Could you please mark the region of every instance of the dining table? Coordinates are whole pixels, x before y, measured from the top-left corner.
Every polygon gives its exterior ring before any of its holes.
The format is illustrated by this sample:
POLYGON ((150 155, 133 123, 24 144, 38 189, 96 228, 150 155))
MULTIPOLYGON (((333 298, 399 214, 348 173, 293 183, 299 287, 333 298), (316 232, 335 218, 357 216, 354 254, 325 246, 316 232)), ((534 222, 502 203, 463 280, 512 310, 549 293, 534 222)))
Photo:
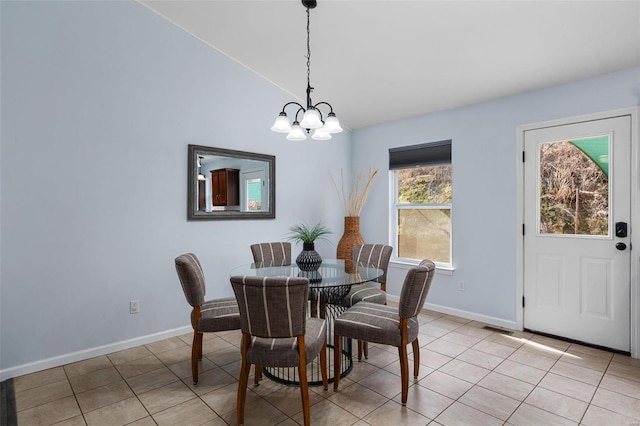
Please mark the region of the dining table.
MULTIPOLYGON (((288 264, 284 261, 271 261, 245 264, 234 267, 230 272, 230 276, 281 277, 303 277, 309 279, 309 294, 308 315, 325 319, 327 323, 327 350, 328 378, 331 383, 334 379, 333 364, 333 320, 348 308, 339 303, 349 292, 352 285, 361 284, 375 279, 383 275, 383 271, 375 266, 364 263, 356 263, 339 259, 323 259, 318 269, 310 270, 303 265, 304 270, 294 262, 288 264)), ((262 367, 265 376, 275 381, 289 385, 298 385, 297 368, 262 367)), ((352 346, 351 339, 345 338, 342 343, 342 367, 340 377, 345 377, 353 369, 352 346)), ((308 385, 313 386, 322 385, 320 365, 319 359, 315 359, 307 366, 308 385)))

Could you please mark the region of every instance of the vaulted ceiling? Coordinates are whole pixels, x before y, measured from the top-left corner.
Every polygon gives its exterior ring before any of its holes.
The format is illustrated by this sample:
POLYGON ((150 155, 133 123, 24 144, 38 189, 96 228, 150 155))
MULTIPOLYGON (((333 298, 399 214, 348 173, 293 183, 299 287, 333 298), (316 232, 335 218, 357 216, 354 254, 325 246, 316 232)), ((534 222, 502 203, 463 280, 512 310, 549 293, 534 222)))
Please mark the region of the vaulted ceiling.
MULTIPOLYGON (((344 125, 353 129, 489 100, 633 67, 640 67, 640 1, 565 1, 561 0, 531 1, 506 0, 500 1, 420 0, 408 1, 319 0, 316 8, 311 10, 311 83, 314 88, 313 101, 329 101, 344 125)), ((167 19, 300 99, 305 99, 306 77, 306 12, 300 1, 241 1, 141 0, 143 4, 167 19)))

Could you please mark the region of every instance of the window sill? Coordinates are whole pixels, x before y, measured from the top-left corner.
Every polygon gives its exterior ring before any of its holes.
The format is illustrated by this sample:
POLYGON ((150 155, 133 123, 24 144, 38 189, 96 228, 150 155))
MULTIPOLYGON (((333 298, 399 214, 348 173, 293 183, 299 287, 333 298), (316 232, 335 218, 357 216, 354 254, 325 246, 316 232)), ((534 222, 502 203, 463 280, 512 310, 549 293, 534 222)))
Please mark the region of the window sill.
MULTIPOLYGON (((418 265, 418 262, 414 263, 403 261, 395 260, 390 261, 390 265, 397 268, 402 269, 408 270, 418 265)), ((441 266, 436 265, 436 274, 442 275, 446 275, 451 276, 455 270, 455 267, 441 266)))

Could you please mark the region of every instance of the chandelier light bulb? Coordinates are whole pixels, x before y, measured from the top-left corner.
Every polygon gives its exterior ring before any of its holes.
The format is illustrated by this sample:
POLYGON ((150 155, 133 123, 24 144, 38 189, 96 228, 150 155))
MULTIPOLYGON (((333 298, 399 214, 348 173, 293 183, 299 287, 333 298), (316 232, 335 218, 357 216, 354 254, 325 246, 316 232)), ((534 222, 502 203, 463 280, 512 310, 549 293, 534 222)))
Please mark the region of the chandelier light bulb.
POLYGON ((332 135, 325 130, 324 129, 324 125, 323 127, 317 128, 314 132, 312 136, 312 139, 317 140, 328 140, 332 139, 332 135))
POLYGON ((303 129, 297 121, 295 121, 291 127, 291 131, 289 133, 286 138, 291 141, 299 141, 306 140, 306 136, 303 129))
POLYGON ((201 181, 205 181, 206 179, 205 175, 201 173, 199 173, 198 176, 198 180, 201 181))
POLYGON ((317 129, 323 126, 320 116, 318 112, 315 108, 309 107, 305 112, 303 116, 303 120, 299 123, 301 127, 307 129, 317 129))
POLYGON ((286 113, 283 112, 282 111, 276 119, 271 129, 272 131, 282 133, 289 133, 291 130, 291 125, 289 121, 286 113))
POLYGON ((329 113, 326 119, 324 127, 324 130, 329 133, 339 133, 343 131, 342 127, 340 125, 339 121, 333 112, 329 113))

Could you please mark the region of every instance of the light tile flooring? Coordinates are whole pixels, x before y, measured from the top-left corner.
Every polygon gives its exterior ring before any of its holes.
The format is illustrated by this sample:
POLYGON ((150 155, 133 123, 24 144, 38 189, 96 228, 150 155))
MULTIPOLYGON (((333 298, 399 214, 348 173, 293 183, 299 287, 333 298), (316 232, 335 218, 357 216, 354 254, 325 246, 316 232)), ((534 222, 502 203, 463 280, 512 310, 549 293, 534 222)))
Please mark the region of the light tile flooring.
MULTIPOLYGON (((420 317, 421 366, 418 380, 410 382, 408 405, 403 408, 400 403, 400 382, 397 349, 371 344, 369 359, 354 363, 352 374, 341 380, 339 392, 311 387, 311 423, 318 425, 528 425, 640 425, 640 361, 624 356, 527 333, 500 334, 483 328, 483 324, 426 310, 420 317)), ((190 334, 15 378, 16 400, 19 425, 200 425, 234 425, 239 357, 240 332, 205 334, 199 385, 193 386, 190 377, 190 334)), ((299 388, 280 385, 265 378, 257 388, 249 384, 245 425, 290 425, 303 424, 299 388)))

